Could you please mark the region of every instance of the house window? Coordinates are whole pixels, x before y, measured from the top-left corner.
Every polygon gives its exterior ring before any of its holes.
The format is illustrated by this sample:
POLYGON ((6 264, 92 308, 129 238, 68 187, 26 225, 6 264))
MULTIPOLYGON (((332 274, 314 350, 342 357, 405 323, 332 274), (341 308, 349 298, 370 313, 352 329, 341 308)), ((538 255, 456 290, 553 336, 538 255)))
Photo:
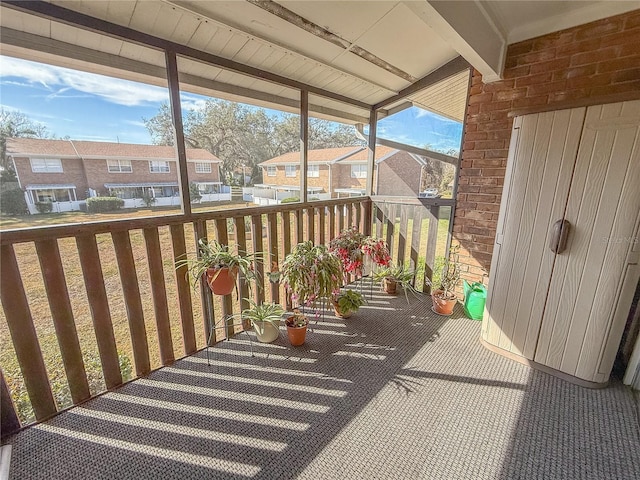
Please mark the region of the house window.
POLYGON ((34 190, 33 192, 36 202, 66 202, 71 201, 70 191, 67 189, 42 189, 38 190, 34 190))
POLYGON ((351 177, 354 178, 367 178, 367 165, 361 165, 353 164, 355 165, 351 165, 351 177))
POLYGON ((153 173, 169 173, 170 171, 169 162, 167 161, 151 161, 149 162, 150 172, 153 173))
POLYGON ((295 177, 297 168, 295 165, 286 165, 285 167, 285 171, 286 177, 295 177))
POLYGON ((277 168, 276 166, 267 166, 267 176, 273 177, 271 176, 276 176, 277 168))
POLYGON ((309 165, 307 171, 307 177, 319 177, 319 165, 309 165))
POLYGON ((130 160, 119 160, 107 160, 108 172, 111 173, 132 173, 132 165, 130 160))
POLYGON ((31 159, 32 172, 37 173, 62 173, 63 171, 62 165, 60 159, 31 159))
POLYGON ((207 163, 197 162, 195 165, 195 169, 196 173, 210 173, 212 172, 212 168, 211 163, 207 163))

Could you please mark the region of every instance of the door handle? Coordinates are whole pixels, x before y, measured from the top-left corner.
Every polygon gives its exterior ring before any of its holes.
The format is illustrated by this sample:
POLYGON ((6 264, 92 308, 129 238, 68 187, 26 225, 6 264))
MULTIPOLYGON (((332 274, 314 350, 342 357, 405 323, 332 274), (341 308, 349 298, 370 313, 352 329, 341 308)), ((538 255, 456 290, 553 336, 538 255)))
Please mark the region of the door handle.
POLYGON ((558 254, 562 253, 566 248, 566 246, 570 229, 570 222, 565 219, 560 219, 553 224, 553 230, 549 245, 550 250, 555 253, 558 254))

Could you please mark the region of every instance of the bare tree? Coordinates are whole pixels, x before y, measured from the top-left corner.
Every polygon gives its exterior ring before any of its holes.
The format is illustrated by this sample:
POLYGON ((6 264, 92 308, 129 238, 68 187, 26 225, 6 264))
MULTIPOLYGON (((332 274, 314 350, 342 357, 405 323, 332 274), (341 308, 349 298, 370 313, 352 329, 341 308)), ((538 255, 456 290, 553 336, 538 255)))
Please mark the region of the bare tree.
POLYGON ((3 108, 0 111, 0 165, 4 171, 12 171, 12 166, 9 162, 6 152, 6 142, 8 138, 26 137, 33 138, 48 138, 49 134, 45 126, 32 120, 27 116, 21 112, 14 110, 7 110, 3 108))

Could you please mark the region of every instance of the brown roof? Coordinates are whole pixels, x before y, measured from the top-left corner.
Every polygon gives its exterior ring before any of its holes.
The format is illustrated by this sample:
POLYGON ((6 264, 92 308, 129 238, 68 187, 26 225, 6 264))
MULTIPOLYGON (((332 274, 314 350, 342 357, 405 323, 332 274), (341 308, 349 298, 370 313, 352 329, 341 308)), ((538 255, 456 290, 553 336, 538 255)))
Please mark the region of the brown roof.
MULTIPOLYGON (((86 141, 58 140, 23 138, 8 138, 7 143, 7 154, 11 155, 71 157, 102 158, 116 157, 118 158, 176 160, 176 154, 173 146, 166 146, 86 141)), ((222 162, 216 156, 203 149, 186 149, 188 160, 199 160, 215 162, 222 162)))
MULTIPOLYGON (((344 147, 321 149, 308 150, 308 163, 329 163, 343 160, 346 162, 366 162, 368 155, 368 151, 366 147, 358 146, 352 146, 348 147, 344 147)), ((261 166, 274 165, 299 164, 300 160, 300 151, 286 153, 260 163, 261 166)), ((394 150, 388 147, 378 145, 376 148, 376 160, 379 160, 394 150)))

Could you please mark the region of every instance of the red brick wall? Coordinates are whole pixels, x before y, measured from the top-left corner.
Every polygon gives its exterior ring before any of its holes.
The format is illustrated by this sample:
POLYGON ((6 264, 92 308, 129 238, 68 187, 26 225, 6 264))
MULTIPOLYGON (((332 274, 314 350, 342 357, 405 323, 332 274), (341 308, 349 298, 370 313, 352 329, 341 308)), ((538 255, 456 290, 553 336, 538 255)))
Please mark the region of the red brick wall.
POLYGON ((102 159, 84 159, 85 170, 89 186, 95 189, 101 194, 107 194, 108 192, 105 187, 105 183, 129 183, 164 182, 177 182, 176 162, 169 162, 170 169, 170 173, 151 173, 149 170, 149 162, 145 160, 135 160, 131 161, 132 169, 132 173, 112 173, 108 172, 107 161, 102 159))
MULTIPOLYGON (((100 159, 62 159, 63 173, 32 173, 29 158, 15 158, 17 172, 22 188, 30 184, 61 184, 70 183, 76 185, 76 194, 78 199, 85 199, 88 188, 93 188, 101 194, 109 193, 104 186, 105 183, 132 183, 161 182, 177 182, 177 162, 169 161, 170 173, 150 173, 149 168, 149 162, 145 160, 135 160, 131 162, 133 171, 129 173, 108 173, 107 161, 100 159)), ((219 181, 219 168, 217 164, 212 164, 212 173, 195 173, 195 162, 187 162, 189 181, 214 182, 219 181)))
MULTIPOLYGON (((266 184, 288 186, 298 186, 300 182, 299 171, 300 173, 300 167, 296 168, 296 177, 287 177, 285 166, 276 166, 276 176, 268 176, 266 167, 263 167, 263 176, 262 183, 266 184)), ((325 164, 320 164, 314 163, 310 165, 319 165, 319 177, 307 177, 307 183, 309 187, 322 187, 326 193, 329 187, 329 166, 325 164)))
POLYGON ((51 172, 32 172, 31 165, 29 158, 23 157, 15 157, 14 162, 16 167, 16 171, 22 189, 25 190, 26 185, 39 184, 74 184, 76 187, 76 194, 78 199, 85 199, 85 193, 88 188, 86 180, 80 159, 61 159, 63 172, 59 173, 51 172))
POLYGON ((366 178, 357 178, 351 177, 351 164, 336 164, 332 166, 332 186, 333 190, 342 188, 365 189, 366 187, 366 178))
POLYGON ((485 85, 477 70, 473 76, 466 121, 454 227, 454 244, 460 244, 460 259, 463 264, 463 278, 474 281, 482 279, 483 270, 489 271, 494 242, 512 125, 508 112, 514 109, 627 92, 637 92, 640 98, 640 9, 635 11, 510 45, 508 49, 503 80, 485 85))
MULTIPOLYGON (((216 182, 220 181, 219 168, 219 164, 211 164, 211 173, 196 173, 196 162, 187 162, 187 171, 188 177, 190 182, 216 182)), ((177 164, 174 162, 170 163, 172 169, 177 168, 177 164)))
POLYGON ((379 195, 404 196, 416 197, 420 191, 420 186, 422 178, 422 166, 407 152, 400 151, 389 158, 378 164, 378 172, 381 180, 376 193, 379 195))

